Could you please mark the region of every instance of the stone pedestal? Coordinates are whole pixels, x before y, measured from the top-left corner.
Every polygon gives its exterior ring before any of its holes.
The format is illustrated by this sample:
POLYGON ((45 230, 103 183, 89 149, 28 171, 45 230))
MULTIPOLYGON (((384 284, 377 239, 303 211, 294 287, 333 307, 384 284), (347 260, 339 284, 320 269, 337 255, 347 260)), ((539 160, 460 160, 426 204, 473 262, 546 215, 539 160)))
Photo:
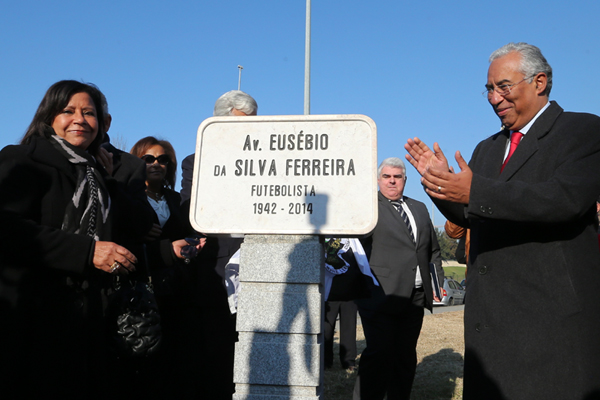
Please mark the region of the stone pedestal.
POLYGON ((239 341, 236 345, 235 356, 234 381, 236 385, 234 400, 321 400, 323 363, 323 337, 322 333, 323 317, 323 247, 317 236, 293 235, 247 235, 242 245, 239 271, 241 288, 238 299, 237 329, 239 333, 239 341))

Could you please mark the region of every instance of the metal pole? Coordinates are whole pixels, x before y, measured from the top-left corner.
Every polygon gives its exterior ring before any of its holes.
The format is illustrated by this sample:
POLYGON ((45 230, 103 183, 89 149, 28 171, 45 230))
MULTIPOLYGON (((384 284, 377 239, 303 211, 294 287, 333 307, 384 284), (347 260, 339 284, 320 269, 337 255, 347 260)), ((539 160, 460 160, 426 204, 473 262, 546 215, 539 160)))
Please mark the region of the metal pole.
POLYGON ((244 66, 238 65, 239 72, 238 87, 238 91, 242 89, 240 89, 241 87, 241 74, 243 67, 244 66))
POLYGON ((309 116, 310 112, 310 57, 311 21, 311 0, 306 0, 306 27, 305 50, 305 74, 304 97, 304 114, 309 116))

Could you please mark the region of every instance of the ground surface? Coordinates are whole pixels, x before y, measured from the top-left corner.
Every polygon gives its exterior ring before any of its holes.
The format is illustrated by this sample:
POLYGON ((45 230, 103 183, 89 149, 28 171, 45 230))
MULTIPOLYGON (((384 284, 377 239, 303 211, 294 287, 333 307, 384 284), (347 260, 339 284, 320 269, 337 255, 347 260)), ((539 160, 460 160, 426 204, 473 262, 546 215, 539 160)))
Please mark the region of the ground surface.
MULTIPOLYGON (((464 342, 463 311, 439 312, 447 309, 439 307, 434 309, 434 315, 429 314, 424 317, 424 322, 417 349, 418 355, 418 365, 411 400, 457 400, 462 399, 464 342)), ((336 357, 334 367, 330 370, 325 371, 324 380, 324 400, 352 400, 352 392, 357 372, 349 372, 341 370, 337 356, 338 352, 337 345, 338 337, 336 332, 336 346, 334 350, 336 357)), ((366 346, 360 323, 357 329, 357 342, 359 355, 366 346)))

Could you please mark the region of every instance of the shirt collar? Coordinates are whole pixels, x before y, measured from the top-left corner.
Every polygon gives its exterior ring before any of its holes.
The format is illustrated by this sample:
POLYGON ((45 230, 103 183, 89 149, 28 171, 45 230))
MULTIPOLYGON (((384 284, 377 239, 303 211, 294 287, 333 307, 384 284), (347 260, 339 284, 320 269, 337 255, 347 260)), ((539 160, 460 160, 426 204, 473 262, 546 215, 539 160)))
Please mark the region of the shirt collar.
POLYGON ((405 202, 405 198, 403 195, 402 197, 396 200, 393 200, 386 198, 389 202, 396 202, 401 204, 405 202))

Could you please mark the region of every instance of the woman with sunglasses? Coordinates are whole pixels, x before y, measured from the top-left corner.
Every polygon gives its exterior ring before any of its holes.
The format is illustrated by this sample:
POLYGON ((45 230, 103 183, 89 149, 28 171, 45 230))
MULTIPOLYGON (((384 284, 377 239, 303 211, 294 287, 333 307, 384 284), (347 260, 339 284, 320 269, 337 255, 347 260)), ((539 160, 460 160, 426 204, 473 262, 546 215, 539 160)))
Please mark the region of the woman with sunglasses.
MULTIPOLYGON (((146 192, 148 201, 154 210, 154 226, 147 236, 148 262, 161 315, 161 325, 163 332, 163 340, 161 353, 151 369, 151 381, 157 385, 158 397, 165 396, 178 398, 176 391, 185 391, 186 385, 191 384, 192 380, 186 378, 186 359, 189 363, 190 347, 197 338, 190 337, 189 320, 189 315, 194 271, 192 266, 182 263, 174 267, 165 265, 160 252, 167 244, 195 234, 189 222, 189 218, 183 213, 180 207, 181 199, 179 193, 174 190, 177 164, 176 155, 172 146, 168 141, 149 136, 138 141, 129 152, 146 162, 146 192), (161 392, 164 388, 168 393, 161 392), (167 390, 165 383, 169 385, 167 390)), ((201 239, 202 245, 206 239, 201 239)))
MULTIPOLYGON (((132 148, 130 153, 140 158, 146 162, 146 193, 150 204, 155 212, 155 220, 154 227, 148 235, 147 239, 155 240, 165 236, 162 231, 167 224, 167 235, 172 236, 173 232, 180 233, 182 227, 189 228, 183 221, 179 212, 180 197, 178 192, 174 191, 177 162, 175 152, 171 144, 167 141, 148 136, 138 141, 132 148), (171 214, 175 214, 170 222, 171 214)), ((183 235, 190 232, 184 231, 183 235)))

